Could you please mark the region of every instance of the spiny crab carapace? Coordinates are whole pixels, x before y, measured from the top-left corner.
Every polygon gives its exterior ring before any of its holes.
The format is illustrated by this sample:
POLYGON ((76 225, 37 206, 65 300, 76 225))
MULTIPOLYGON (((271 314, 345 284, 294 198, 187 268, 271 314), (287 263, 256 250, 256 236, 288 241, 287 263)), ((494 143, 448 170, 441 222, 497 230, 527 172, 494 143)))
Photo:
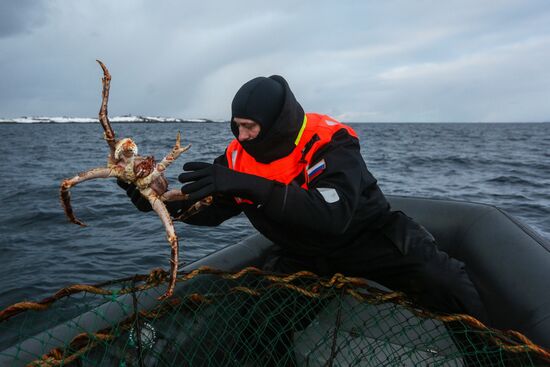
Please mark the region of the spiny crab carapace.
MULTIPOLYGON (((165 228, 168 241, 171 247, 170 278, 168 289, 159 299, 165 299, 173 294, 177 275, 179 246, 172 219, 164 203, 170 201, 185 200, 188 196, 179 190, 167 190, 168 184, 163 173, 169 165, 175 161, 181 154, 189 149, 190 145, 181 148, 180 141, 180 133, 177 134, 176 143, 172 149, 161 162, 156 163, 153 157, 139 156, 137 146, 133 140, 129 138, 117 140, 108 117, 107 108, 111 76, 107 68, 101 61, 97 60, 103 71, 102 86, 102 101, 99 113, 99 120, 104 130, 104 137, 110 149, 107 161, 107 166, 95 168, 82 172, 72 178, 63 180, 60 189, 61 202, 65 212, 70 221, 81 226, 87 226, 75 216, 70 201, 70 188, 82 182, 94 179, 114 177, 128 183, 135 184, 142 196, 148 200, 154 210, 159 216, 165 228)), ((187 217, 197 212, 203 207, 209 205, 212 200, 210 196, 191 206, 186 213, 178 218, 187 217)))

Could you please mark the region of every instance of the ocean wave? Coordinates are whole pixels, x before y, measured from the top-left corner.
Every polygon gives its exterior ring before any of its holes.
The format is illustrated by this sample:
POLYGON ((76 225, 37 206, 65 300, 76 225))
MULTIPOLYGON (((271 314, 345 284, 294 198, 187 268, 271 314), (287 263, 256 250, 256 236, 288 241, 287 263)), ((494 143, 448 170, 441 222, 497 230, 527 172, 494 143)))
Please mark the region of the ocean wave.
POLYGON ((529 186, 539 188, 545 188, 548 186, 542 183, 536 182, 519 177, 518 176, 500 175, 501 176, 494 177, 490 179, 485 180, 485 182, 490 183, 494 183, 508 185, 518 186, 522 187, 529 186))
POLYGON ((474 161, 470 158, 463 157, 457 156, 437 157, 429 156, 413 156, 406 159, 405 161, 413 166, 434 165, 454 167, 466 167, 471 166, 474 161))

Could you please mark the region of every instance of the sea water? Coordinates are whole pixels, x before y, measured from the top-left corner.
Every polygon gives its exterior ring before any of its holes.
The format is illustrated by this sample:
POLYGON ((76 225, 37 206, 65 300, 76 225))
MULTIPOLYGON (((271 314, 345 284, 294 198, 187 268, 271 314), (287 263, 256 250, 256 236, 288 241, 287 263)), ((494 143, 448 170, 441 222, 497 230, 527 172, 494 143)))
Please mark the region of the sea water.
MULTIPOLYGON (((59 185, 62 180, 88 169, 105 165, 108 151, 100 124, 87 124, 22 124, 0 125, 0 308, 24 299, 37 300, 50 295, 60 288, 77 283, 94 283, 135 274, 146 273, 157 267, 169 268, 170 251, 163 227, 155 212, 145 213, 137 211, 113 179, 88 181, 71 190, 73 207, 77 216, 89 225, 85 228, 69 223, 60 204, 59 185)), ((550 124, 515 123, 511 124, 414 124, 351 124, 360 137, 363 156, 385 194, 456 199, 492 204, 501 207, 546 237, 550 239, 550 124)), ((141 154, 162 158, 173 146, 177 131, 182 132, 182 144, 192 143, 192 148, 181 156, 165 173, 172 188, 180 188, 177 178, 184 162, 195 161, 209 162, 222 153, 232 137, 228 123, 151 123, 129 124, 113 124, 117 137, 132 137, 138 144, 141 154)), ((176 222, 176 230, 180 239, 180 262, 186 264, 256 232, 242 214, 216 227, 198 227, 176 222)))

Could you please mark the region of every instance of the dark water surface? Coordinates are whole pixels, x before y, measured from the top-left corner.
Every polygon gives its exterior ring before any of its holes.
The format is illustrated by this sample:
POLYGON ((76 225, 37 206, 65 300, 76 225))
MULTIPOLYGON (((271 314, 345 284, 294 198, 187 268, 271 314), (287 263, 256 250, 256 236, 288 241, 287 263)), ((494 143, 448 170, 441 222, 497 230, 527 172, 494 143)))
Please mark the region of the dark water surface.
MULTIPOLYGON (((149 271, 156 267, 168 268, 170 252, 162 224, 155 214, 138 212, 112 179, 86 182, 72 189, 72 201, 76 215, 90 226, 81 228, 68 222, 59 201, 59 185, 61 180, 87 169, 104 165, 108 150, 99 124, 52 124, 48 125, 0 125, 0 302, 0 308, 23 299, 40 299, 65 286, 76 283, 93 283, 149 271)), ((494 204, 504 209, 532 227, 546 238, 550 238, 550 124, 352 124, 362 140, 362 151, 369 168, 386 194, 459 199, 494 204)), ((177 130, 181 130, 183 143, 192 143, 193 147, 168 169, 167 176, 172 187, 178 187, 177 178, 183 162, 194 160, 210 161, 222 152, 231 137, 227 124, 114 124, 117 137, 129 136, 136 140, 142 154, 161 158, 172 148, 177 130)), ((255 232, 246 218, 239 216, 215 228, 195 227, 181 223, 175 225, 181 240, 180 259, 186 264, 255 232)))

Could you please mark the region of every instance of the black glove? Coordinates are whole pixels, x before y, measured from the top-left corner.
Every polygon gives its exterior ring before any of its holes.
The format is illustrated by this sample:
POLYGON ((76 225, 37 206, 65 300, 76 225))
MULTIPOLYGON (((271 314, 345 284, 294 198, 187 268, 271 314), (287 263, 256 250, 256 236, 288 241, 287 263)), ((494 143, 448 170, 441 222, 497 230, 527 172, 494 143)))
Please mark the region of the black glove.
POLYGON ((218 164, 212 164, 201 162, 189 162, 183 165, 184 171, 191 171, 180 174, 178 179, 182 183, 193 182, 181 187, 182 192, 189 195, 189 201, 196 201, 215 193, 221 193, 251 200, 257 205, 263 205, 268 201, 275 182, 258 176, 238 172, 218 164))
POLYGON ((153 210, 152 206, 146 198, 142 196, 139 190, 135 185, 126 182, 120 179, 117 179, 117 183, 122 189, 126 190, 126 193, 138 210, 144 212, 148 212, 153 210))

